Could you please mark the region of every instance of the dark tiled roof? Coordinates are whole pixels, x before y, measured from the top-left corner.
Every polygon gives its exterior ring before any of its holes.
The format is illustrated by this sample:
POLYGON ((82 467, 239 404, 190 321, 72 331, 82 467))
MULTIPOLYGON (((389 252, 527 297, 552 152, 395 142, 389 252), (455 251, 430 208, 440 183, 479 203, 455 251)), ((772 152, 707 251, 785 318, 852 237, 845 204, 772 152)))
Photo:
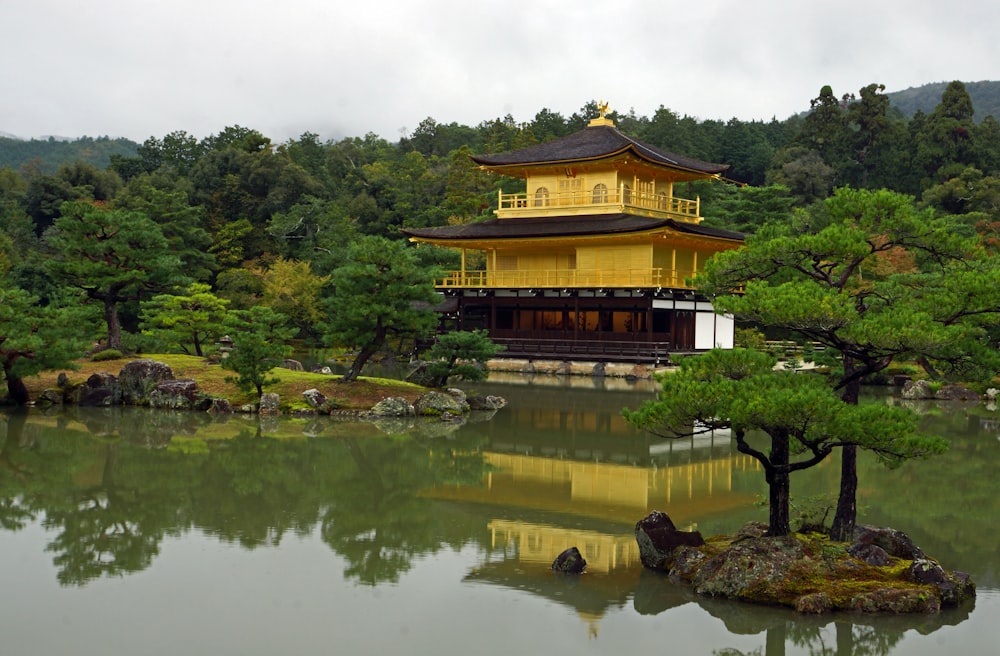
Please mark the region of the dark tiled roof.
POLYGON ((515 219, 491 219, 481 222, 462 225, 425 228, 403 229, 403 233, 411 237, 438 240, 514 239, 520 238, 595 235, 637 232, 667 227, 683 233, 741 241, 745 238, 742 233, 668 219, 657 219, 621 213, 610 215, 592 215, 515 219))
POLYGON ((709 174, 720 173, 728 169, 727 165, 706 162, 682 156, 645 144, 625 135, 612 126, 591 126, 565 137, 541 144, 503 153, 472 156, 473 161, 484 166, 504 166, 546 163, 565 163, 599 159, 622 152, 630 150, 643 159, 661 165, 681 168, 709 174))

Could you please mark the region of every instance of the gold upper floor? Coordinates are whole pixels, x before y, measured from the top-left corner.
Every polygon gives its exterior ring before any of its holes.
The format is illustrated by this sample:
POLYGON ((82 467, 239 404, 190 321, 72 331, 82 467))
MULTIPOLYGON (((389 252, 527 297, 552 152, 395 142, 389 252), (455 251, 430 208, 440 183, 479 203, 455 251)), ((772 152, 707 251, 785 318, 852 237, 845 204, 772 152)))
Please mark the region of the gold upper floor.
POLYGON ((499 193, 498 208, 495 213, 500 218, 535 218, 547 216, 558 216, 626 213, 654 218, 668 218, 680 221, 697 223, 701 221, 700 210, 700 199, 679 198, 672 195, 672 185, 663 185, 667 189, 657 189, 655 185, 643 185, 640 191, 623 182, 611 188, 605 182, 598 182, 586 189, 581 185, 552 185, 556 191, 536 179, 526 193, 499 193))

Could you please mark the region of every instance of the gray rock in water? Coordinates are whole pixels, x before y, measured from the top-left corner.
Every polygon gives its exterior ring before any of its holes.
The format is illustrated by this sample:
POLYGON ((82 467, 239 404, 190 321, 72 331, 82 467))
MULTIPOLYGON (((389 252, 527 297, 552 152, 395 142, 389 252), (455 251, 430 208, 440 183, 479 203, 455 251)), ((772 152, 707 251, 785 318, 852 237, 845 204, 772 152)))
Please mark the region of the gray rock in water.
POLYGON ((211 399, 210 404, 206 411, 212 414, 229 414, 233 412, 232 406, 229 400, 225 399, 211 399))
POLYGON ((909 400, 931 399, 935 397, 927 380, 910 380, 904 384, 900 393, 901 398, 909 400))
POLYGON ((700 546, 704 544, 704 540, 699 532, 678 531, 672 521, 667 514, 660 511, 652 511, 649 515, 638 522, 635 527, 635 535, 640 554, 640 559, 644 566, 653 569, 669 571, 673 565, 673 559, 675 550, 682 546, 700 546))
POLYGON ((574 546, 565 550, 556 557, 551 566, 552 571, 570 574, 579 574, 583 573, 587 565, 586 561, 583 557, 578 548, 574 546))
POLYGON ((476 411, 495 411, 506 407, 507 401, 503 397, 491 395, 475 395, 467 397, 467 402, 471 410, 476 411))
POLYGON ((151 407, 171 409, 192 409, 199 402, 197 383, 192 379, 174 379, 159 382, 149 394, 149 403, 151 407))
POLYGON ((940 400, 950 400, 974 402, 979 402, 981 396, 974 391, 964 386, 954 385, 947 385, 942 387, 934 394, 934 398, 940 400))
POLYGON ((390 397, 378 402, 371 409, 371 414, 378 417, 411 417, 415 415, 415 410, 413 405, 407 399, 399 397, 390 397))
POLYGON ((417 416, 440 416, 446 413, 457 415, 463 415, 469 411, 469 406, 462 393, 461 397, 448 392, 432 391, 422 394, 413 405, 417 416))

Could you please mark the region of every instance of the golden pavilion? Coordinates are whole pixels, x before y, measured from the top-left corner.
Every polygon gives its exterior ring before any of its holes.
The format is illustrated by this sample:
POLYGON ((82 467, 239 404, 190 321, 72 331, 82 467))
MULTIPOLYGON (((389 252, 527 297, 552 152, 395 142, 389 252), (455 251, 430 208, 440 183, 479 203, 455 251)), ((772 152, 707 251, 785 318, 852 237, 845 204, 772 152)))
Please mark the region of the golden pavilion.
POLYGON ((486 329, 493 340, 506 346, 505 357, 665 363, 671 353, 733 347, 733 318, 716 314, 709 300, 697 294, 689 281, 714 253, 742 246, 743 234, 701 225, 700 200, 677 197, 674 188, 692 180, 718 179, 728 166, 691 159, 642 143, 620 132, 606 115, 607 104, 600 104, 600 115, 581 131, 553 141, 503 153, 478 155, 471 158, 486 172, 526 180, 526 193, 500 193, 494 218, 472 224, 403 230, 411 240, 461 250, 461 267, 435 282, 446 301, 439 308, 449 329, 486 329))

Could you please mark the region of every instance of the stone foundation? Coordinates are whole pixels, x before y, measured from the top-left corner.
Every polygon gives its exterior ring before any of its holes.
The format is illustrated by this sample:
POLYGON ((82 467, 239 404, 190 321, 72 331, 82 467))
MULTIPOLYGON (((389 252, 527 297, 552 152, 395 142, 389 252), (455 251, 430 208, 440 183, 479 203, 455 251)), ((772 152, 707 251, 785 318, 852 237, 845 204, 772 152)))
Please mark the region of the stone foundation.
POLYGON ((643 364, 625 363, 614 363, 579 361, 539 360, 520 359, 495 359, 488 362, 489 371, 525 374, 560 375, 623 378, 628 378, 640 380, 648 380, 652 378, 654 373, 665 370, 665 368, 654 368, 643 364))

